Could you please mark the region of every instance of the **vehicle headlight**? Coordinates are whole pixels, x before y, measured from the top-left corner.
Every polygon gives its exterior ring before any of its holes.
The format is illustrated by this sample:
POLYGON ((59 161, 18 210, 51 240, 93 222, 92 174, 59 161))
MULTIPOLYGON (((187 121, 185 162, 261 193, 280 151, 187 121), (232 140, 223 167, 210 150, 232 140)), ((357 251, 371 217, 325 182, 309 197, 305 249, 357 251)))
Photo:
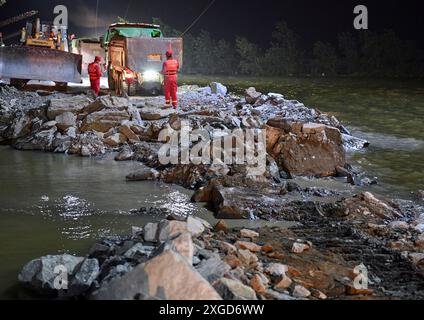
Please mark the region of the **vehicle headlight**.
POLYGON ((160 76, 159 72, 155 71, 145 71, 143 74, 143 80, 146 81, 159 81, 160 77, 160 76))

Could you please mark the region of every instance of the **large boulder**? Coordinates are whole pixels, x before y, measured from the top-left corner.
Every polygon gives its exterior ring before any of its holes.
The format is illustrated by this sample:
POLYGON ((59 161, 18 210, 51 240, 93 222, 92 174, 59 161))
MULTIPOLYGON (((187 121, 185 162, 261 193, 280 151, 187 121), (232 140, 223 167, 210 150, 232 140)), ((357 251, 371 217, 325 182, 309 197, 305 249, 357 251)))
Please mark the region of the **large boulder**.
POLYGON ((80 263, 84 262, 84 258, 67 255, 60 255, 56 256, 45 256, 35 260, 33 260, 26 264, 18 276, 18 280, 25 286, 41 294, 48 294, 57 293, 58 289, 59 289, 57 280, 60 275, 67 276, 72 275, 76 270, 80 263))
POLYGON ((98 98, 93 102, 85 107, 82 111, 83 113, 88 114, 100 111, 104 109, 109 109, 113 110, 126 111, 131 105, 130 101, 127 99, 119 97, 109 96, 103 96, 98 98))
POLYGON ((173 113, 174 115, 176 111, 171 108, 169 108, 165 109, 158 106, 153 106, 149 105, 141 109, 140 114, 140 115, 143 120, 154 121, 170 117, 173 113))
POLYGON ((77 114, 83 111, 84 108, 93 102, 88 97, 84 95, 79 96, 72 96, 65 98, 63 97, 59 99, 51 99, 48 106, 47 111, 47 116, 49 120, 55 120, 57 116, 58 116, 66 112, 70 112, 76 115, 77 114))
POLYGON ((131 128, 129 124, 124 124, 119 127, 119 132, 125 136, 131 143, 135 143, 140 142, 140 139, 131 128))
POLYGON ((221 300, 220 296, 212 287, 187 261, 183 256, 171 250, 167 250, 158 256, 137 267, 124 276, 113 280, 98 290, 92 297, 92 299, 99 300, 138 300, 149 299, 172 300, 221 300))
POLYGON ((120 133, 116 133, 112 135, 105 138, 103 142, 107 145, 111 147, 116 147, 121 145, 125 143, 127 140, 126 136, 120 133))
POLYGON ((344 167, 346 164, 346 155, 341 132, 336 128, 320 124, 310 123, 305 124, 271 120, 266 128, 268 140, 267 143, 267 150, 277 162, 281 168, 293 176, 307 176, 322 177, 335 176, 337 173, 337 167, 344 167), (277 139, 280 132, 281 136, 277 139))
POLYGON ((27 115, 23 115, 21 116, 17 116, 13 121, 11 128, 12 136, 11 134, 11 139, 16 139, 27 136, 31 131, 32 119, 27 115))
POLYGON ((57 132, 57 127, 55 126, 47 130, 40 131, 34 135, 25 137, 17 140, 13 145, 13 147, 19 150, 31 150, 50 151, 54 151, 54 146, 55 136, 57 132))
POLYGON ((81 131, 84 132, 91 131, 95 131, 105 133, 111 129, 115 127, 119 127, 123 121, 130 120, 130 116, 128 112, 124 110, 112 109, 105 109, 100 111, 94 112, 88 115, 85 119, 82 126, 81 131))
POLYGON ((71 112, 64 112, 56 117, 55 120, 57 128, 62 132, 66 131, 68 128, 75 127, 76 125, 77 116, 71 112))

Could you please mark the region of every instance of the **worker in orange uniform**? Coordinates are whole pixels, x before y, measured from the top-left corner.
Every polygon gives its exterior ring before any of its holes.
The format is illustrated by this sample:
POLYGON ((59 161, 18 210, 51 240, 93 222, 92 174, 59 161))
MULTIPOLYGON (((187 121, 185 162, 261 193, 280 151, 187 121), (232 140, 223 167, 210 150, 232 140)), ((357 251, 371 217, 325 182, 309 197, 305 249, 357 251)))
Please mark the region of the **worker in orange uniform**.
POLYGON ((163 63, 163 70, 162 72, 164 76, 164 90, 166 101, 166 105, 171 105, 171 97, 172 99, 172 107, 176 110, 178 106, 178 99, 177 94, 178 86, 177 84, 178 78, 177 74, 179 70, 179 62, 173 58, 173 54, 172 50, 168 50, 166 53, 167 60, 163 63))
POLYGON ((100 81, 103 73, 100 64, 102 60, 101 56, 96 56, 94 62, 90 64, 89 63, 88 69, 89 79, 90 77, 91 88, 97 97, 98 96, 100 92, 100 81))

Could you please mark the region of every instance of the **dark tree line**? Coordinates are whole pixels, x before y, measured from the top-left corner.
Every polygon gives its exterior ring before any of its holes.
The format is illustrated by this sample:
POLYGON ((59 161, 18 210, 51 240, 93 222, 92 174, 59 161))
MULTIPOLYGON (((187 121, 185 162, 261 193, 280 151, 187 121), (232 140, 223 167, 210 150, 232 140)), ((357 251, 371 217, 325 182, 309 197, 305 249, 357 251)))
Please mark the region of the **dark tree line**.
MULTIPOLYGON (((334 43, 317 41, 310 50, 303 50, 299 44, 299 36, 294 33, 284 21, 279 21, 272 34, 272 41, 268 48, 263 48, 243 37, 236 37, 234 41, 221 40, 215 39, 208 31, 202 31, 198 34, 185 34, 184 39, 184 73, 191 74, 219 75, 276 76, 315 75, 338 76, 344 75, 351 76, 378 77, 422 77, 424 70, 424 51, 413 42, 401 40, 393 31, 389 30, 379 33, 368 31, 340 33, 334 43)), ((154 23, 161 24, 166 36, 180 36, 181 32, 163 24, 159 19, 154 19, 154 23)))

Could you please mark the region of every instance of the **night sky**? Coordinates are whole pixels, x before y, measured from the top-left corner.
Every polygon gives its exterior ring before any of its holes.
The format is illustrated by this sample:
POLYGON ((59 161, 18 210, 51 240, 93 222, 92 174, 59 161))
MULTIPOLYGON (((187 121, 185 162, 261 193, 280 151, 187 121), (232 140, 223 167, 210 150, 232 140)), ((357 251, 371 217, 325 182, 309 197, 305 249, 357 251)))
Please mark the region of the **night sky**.
MULTIPOLYGON (((337 33, 341 31, 353 31, 353 7, 359 4, 368 5, 370 29, 376 31, 387 29, 394 29, 403 40, 415 40, 422 48, 424 46, 422 33, 424 29, 424 6, 423 1, 406 0, 371 1, 331 0, 273 0, 250 1, 242 0, 217 0, 210 9, 193 28, 191 32, 195 33, 203 29, 207 30, 217 38, 233 39, 237 35, 244 36, 265 47, 271 40, 271 33, 276 22, 280 19, 284 19, 288 24, 299 36, 302 44, 306 47, 311 46, 316 40, 335 41, 337 33)), ((185 30, 212 0, 175 0, 171 1, 149 0, 99 0, 98 34, 102 33, 107 25, 116 20, 117 16, 125 17, 128 11, 127 19, 134 22, 151 22, 152 17, 159 17, 166 23, 180 30, 185 30)), ((39 10, 42 20, 53 21, 53 7, 58 4, 63 4, 68 7, 70 19, 70 32, 80 36, 91 36, 96 33, 94 28, 95 22, 96 0, 59 0, 7 0, 6 4, 0 8, 0 21, 28 10, 39 10)), ((16 31, 23 26, 22 22, 1 30, 5 34, 16 31)))

